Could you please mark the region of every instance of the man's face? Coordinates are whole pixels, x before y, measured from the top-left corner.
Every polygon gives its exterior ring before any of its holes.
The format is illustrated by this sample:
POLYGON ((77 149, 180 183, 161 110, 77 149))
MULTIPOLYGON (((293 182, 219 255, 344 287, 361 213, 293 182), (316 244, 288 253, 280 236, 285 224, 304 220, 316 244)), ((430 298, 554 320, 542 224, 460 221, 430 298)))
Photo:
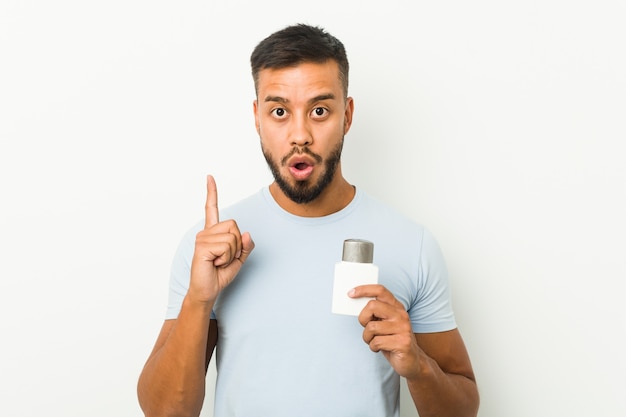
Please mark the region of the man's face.
POLYGON ((259 74, 257 100, 254 104, 255 122, 260 137, 263 154, 281 191, 290 199, 299 204, 312 202, 334 181, 339 166, 344 134, 348 132, 352 119, 353 103, 351 98, 344 98, 337 65, 333 60, 322 64, 312 63, 304 63, 297 66, 280 69, 264 69, 259 74))

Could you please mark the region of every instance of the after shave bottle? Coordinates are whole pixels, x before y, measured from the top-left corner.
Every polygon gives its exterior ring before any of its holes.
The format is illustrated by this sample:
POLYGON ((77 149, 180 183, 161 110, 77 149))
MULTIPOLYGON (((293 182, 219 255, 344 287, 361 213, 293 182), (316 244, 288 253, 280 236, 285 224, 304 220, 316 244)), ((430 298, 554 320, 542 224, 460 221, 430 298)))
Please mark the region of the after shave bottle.
POLYGON ((343 244, 343 252, 342 261, 336 263, 334 273, 333 299, 332 306, 332 313, 347 315, 358 316, 362 310, 371 298, 367 297, 353 299, 346 294, 353 288, 357 286, 378 283, 378 268, 373 262, 373 250, 374 246, 372 242, 360 239, 346 239, 343 244))

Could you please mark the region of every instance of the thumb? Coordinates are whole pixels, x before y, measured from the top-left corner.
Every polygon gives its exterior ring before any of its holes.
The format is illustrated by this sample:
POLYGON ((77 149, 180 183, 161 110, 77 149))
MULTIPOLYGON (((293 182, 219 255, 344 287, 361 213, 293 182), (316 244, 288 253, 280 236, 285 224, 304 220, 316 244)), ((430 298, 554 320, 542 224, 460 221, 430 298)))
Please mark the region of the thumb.
POLYGON ((244 263, 254 248, 255 246, 254 242, 251 237, 249 233, 250 232, 246 232, 241 235, 242 241, 242 249, 240 254, 238 257, 241 263, 244 263))

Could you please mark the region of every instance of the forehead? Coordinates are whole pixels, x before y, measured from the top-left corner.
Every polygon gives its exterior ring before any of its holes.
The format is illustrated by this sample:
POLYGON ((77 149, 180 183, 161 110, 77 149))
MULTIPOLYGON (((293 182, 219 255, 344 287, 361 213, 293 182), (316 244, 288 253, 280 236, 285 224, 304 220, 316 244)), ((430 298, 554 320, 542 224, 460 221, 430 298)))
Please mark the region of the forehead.
POLYGON ((284 98, 288 100, 303 96, 313 96, 321 94, 332 94, 336 97, 342 97, 342 87, 340 78, 338 64, 334 61, 330 60, 323 63, 314 63, 308 62, 289 67, 277 69, 264 69, 259 72, 258 83, 258 97, 260 101, 265 100, 267 96, 276 96, 284 98))

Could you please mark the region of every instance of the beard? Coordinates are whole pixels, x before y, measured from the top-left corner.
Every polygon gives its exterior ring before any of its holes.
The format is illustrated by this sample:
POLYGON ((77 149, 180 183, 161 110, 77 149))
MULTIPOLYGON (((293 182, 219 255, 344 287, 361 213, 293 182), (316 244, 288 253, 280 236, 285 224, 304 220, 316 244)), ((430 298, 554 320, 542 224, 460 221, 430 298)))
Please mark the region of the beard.
POLYGON ((343 144, 343 137, 326 160, 317 154, 313 153, 308 147, 294 147, 291 152, 281 159, 280 163, 275 161, 271 153, 262 147, 263 154, 276 183, 284 194, 292 201, 298 204, 305 204, 313 201, 319 197, 332 181, 338 168, 341 156, 343 144), (288 179, 281 175, 280 170, 280 166, 285 166, 289 158, 295 154, 305 154, 314 158, 317 163, 323 163, 324 171, 315 183, 311 180, 297 181, 293 184, 289 183, 288 179))

